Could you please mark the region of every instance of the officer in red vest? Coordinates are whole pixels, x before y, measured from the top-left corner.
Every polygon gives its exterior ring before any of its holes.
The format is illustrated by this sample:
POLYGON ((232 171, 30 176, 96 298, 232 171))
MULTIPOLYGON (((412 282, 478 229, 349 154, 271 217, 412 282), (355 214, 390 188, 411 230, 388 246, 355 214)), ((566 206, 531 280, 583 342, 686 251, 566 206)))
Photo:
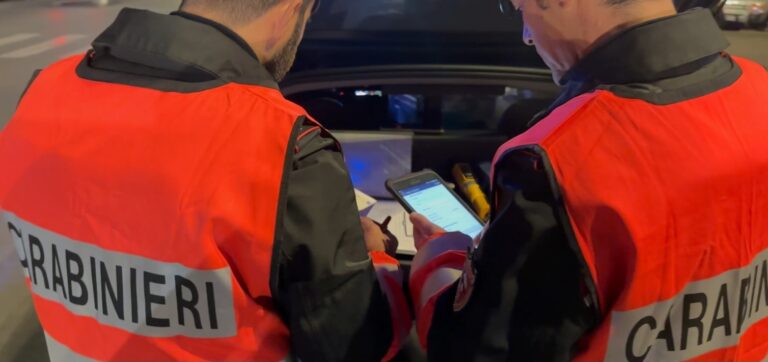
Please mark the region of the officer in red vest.
POLYGON ((399 283, 399 265, 390 255, 396 241, 387 242, 384 229, 366 218, 361 225, 350 180, 337 141, 298 106, 284 99, 276 85, 291 65, 315 0, 186 0, 180 11, 167 16, 128 8, 95 41, 87 55, 69 58, 43 69, 28 88, 14 117, 0 135, 0 241, 16 244, 52 360, 189 361, 280 361, 294 357, 303 361, 373 361, 393 358, 412 323, 399 283))
POLYGON ((502 0, 502 8, 521 10, 525 22, 524 41, 535 46, 564 91, 554 104, 534 120, 531 128, 502 147, 496 154, 493 175, 492 218, 483 236, 474 242, 462 234, 445 233, 422 216, 413 215, 419 251, 411 270, 410 287, 416 310, 418 331, 432 361, 573 360, 594 361, 765 360, 768 355, 768 105, 768 73, 761 65, 726 54, 728 43, 709 11, 700 9, 677 14, 670 0, 502 0))

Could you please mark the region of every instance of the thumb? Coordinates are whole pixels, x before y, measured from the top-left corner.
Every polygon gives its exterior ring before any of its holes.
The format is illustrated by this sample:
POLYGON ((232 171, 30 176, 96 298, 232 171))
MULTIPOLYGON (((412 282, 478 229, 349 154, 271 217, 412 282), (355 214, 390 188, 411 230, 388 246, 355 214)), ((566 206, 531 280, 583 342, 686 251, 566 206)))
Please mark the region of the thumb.
POLYGON ((374 221, 369 218, 365 217, 360 217, 360 219, 361 225, 365 233, 366 232, 367 232, 377 227, 377 226, 374 221))
POLYGON ((413 213, 410 215, 410 219, 415 228, 428 235, 444 232, 444 230, 438 226, 433 223, 423 215, 417 213, 413 213))

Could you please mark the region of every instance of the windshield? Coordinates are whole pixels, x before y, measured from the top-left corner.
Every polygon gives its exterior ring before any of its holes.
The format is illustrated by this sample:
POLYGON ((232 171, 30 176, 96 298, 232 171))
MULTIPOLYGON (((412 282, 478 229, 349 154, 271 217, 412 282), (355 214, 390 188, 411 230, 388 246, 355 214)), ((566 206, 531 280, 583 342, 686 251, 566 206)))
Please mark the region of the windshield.
POLYGON ((519 17, 510 18, 501 14, 496 0, 322 0, 321 5, 308 27, 308 34, 328 31, 377 32, 419 32, 442 33, 495 33, 513 36, 521 32, 521 21, 519 17))

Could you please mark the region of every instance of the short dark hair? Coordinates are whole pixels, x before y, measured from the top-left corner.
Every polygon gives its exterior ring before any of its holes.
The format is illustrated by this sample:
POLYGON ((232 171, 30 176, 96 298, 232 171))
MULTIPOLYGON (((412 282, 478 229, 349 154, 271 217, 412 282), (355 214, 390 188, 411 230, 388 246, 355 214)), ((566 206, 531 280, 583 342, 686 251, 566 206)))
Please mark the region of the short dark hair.
POLYGON ((254 19, 262 15, 282 0, 182 0, 181 10, 190 7, 199 7, 219 11, 229 16, 234 22, 243 22, 254 19))

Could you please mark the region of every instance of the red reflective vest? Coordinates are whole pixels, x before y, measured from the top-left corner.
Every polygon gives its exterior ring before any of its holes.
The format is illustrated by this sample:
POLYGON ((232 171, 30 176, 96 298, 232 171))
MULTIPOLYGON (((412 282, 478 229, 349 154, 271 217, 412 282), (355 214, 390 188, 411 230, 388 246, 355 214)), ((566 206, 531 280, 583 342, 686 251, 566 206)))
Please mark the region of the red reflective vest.
POLYGON ((690 360, 763 360, 768 352, 768 169, 768 106, 764 102, 768 93, 768 73, 758 64, 736 59, 744 73, 733 85, 708 95, 661 107, 641 100, 628 99, 600 90, 576 98, 558 109, 526 133, 509 142, 498 152, 497 159, 513 148, 537 148, 546 156, 565 208, 574 239, 595 284, 602 320, 595 332, 583 340, 585 348, 577 356, 577 360, 591 361, 690 360))
POLYGON ((283 175, 297 122, 305 111, 285 100, 277 90, 234 83, 195 93, 176 93, 82 79, 74 71, 81 57, 73 57, 46 68, 30 88, 12 120, 0 135, 0 163, 3 169, 0 179, 0 238, 16 244, 53 359, 82 358, 135 361, 180 360, 239 360, 277 361, 288 357, 289 333, 272 304, 269 280, 283 175))

